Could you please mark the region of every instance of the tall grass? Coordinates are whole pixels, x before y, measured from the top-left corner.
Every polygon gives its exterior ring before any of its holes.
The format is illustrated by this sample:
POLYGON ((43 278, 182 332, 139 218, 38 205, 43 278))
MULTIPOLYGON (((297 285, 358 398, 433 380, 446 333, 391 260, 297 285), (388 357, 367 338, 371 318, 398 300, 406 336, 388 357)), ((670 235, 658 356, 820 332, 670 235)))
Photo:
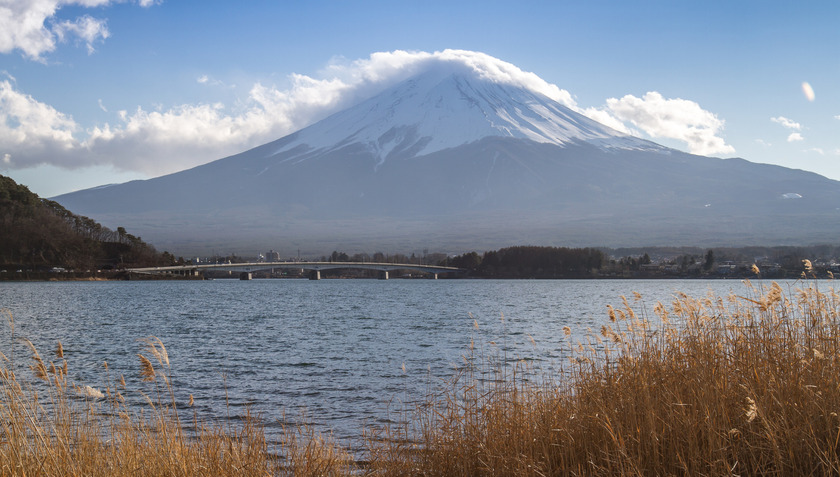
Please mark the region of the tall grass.
POLYGON ((619 309, 608 308, 611 323, 576 347, 563 375, 537 382, 525 379, 530 371, 521 363, 512 369, 496 366, 489 370, 495 379, 486 379, 486 370, 469 369, 454 380, 443 397, 432 401, 417 413, 412 444, 405 439, 395 439, 373 447, 373 469, 384 474, 445 475, 840 475, 840 362, 839 297, 833 290, 823 294, 815 286, 787 293, 775 282, 765 290, 748 285, 741 296, 694 298, 680 294, 669 307, 657 304, 651 316, 641 314, 627 299, 619 309))
MULTIPOLYGON (((146 339, 139 355, 147 405, 131 410, 123 397, 129 391, 120 377, 101 390, 67 383, 68 363, 59 344, 53 360, 44 359, 30 343, 17 347, 30 353, 31 380, 15 376, 10 356, 3 355, 0 371, 0 475, 684 475, 840 475, 840 328, 840 297, 832 290, 820 291, 815 284, 800 290, 783 290, 777 283, 758 289, 747 283, 740 295, 695 297, 679 294, 669 305, 657 304, 648 314, 635 297, 607 310, 611 322, 579 343, 569 342, 570 360, 555 375, 545 375, 520 362, 511 365, 508 356, 471 346, 460 372, 406 416, 401 425, 364 431, 363 463, 353 463, 350 452, 304 425, 288 428, 278 446, 268 445, 260 421, 249 418, 235 425, 204 425, 185 403, 177 403, 171 385, 168 355, 160 339, 146 339)), ((571 340, 572 329, 557 338, 571 340)))
MULTIPOLYGON (((107 387, 101 390, 68 382, 68 363, 59 342, 53 360, 44 359, 32 343, 24 340, 31 357, 32 380, 15 373, 11 355, 0 354, 0 476, 49 475, 110 476, 187 476, 337 475, 348 474, 351 461, 346 453, 330 440, 307 428, 294 428, 285 433, 281 444, 274 449, 267 444, 262 424, 249 416, 234 425, 204 424, 189 409, 193 401, 177 404, 171 383, 171 370, 167 351, 160 339, 148 338, 138 356, 141 376, 149 387, 136 391, 145 399, 146 405, 133 410, 127 403, 125 380, 121 377, 113 382, 107 375, 107 387)), ((8 322, 13 330, 14 320, 7 311, 8 322)))

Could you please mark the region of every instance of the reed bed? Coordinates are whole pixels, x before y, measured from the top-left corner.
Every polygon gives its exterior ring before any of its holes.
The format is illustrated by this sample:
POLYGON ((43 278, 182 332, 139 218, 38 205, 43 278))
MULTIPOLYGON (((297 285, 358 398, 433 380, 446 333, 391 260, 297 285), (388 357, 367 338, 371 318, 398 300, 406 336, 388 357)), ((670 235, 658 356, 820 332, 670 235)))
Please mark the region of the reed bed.
POLYGON ((774 283, 765 289, 746 284, 743 295, 694 297, 679 294, 669 306, 657 304, 648 317, 635 298, 608 310, 610 323, 581 343, 570 344, 571 357, 562 375, 531 381, 529 365, 468 367, 451 382, 442 398, 429 401, 399 437, 372 447, 372 472, 388 475, 840 475, 840 361, 839 296, 832 290, 821 293, 815 283, 803 289, 786 291, 774 283))
MULTIPOLYGON (((32 343, 24 339, 25 348, 30 354, 32 379, 16 375, 13 354, 0 354, 0 476, 228 476, 305 475, 345 475, 350 472, 351 458, 331 440, 306 427, 287 429, 279 446, 268 446, 261 421, 250 416, 234 424, 204 424, 190 408, 193 402, 177 403, 170 380, 171 370, 167 351, 160 340, 153 337, 145 340, 138 356, 141 377, 148 387, 136 391, 147 403, 139 409, 130 409, 124 396, 129 392, 122 376, 112 382, 108 377, 106 389, 101 390, 68 382, 68 364, 59 341, 53 360, 44 359, 32 343)), ((14 339, 14 321, 11 313, 5 312, 6 317, 14 339)))
POLYGON ((53 360, 44 360, 30 343, 32 380, 18 378, 12 370, 12 356, 0 355, 0 475, 625 475, 840 475, 840 328, 840 296, 831 289, 822 292, 815 281, 787 291, 775 283, 754 288, 748 281, 739 295, 694 297, 678 294, 670 305, 658 304, 647 312, 638 295, 607 311, 610 321, 598 332, 589 332, 581 343, 571 341, 572 329, 557 338, 567 341, 569 359, 557 373, 548 375, 493 349, 494 343, 470 347, 459 372, 413 409, 405 410, 397 426, 363 430, 362 460, 354 461, 351 452, 305 425, 288 428, 281 443, 270 447, 258 418, 234 424, 204 425, 185 403, 176 403, 169 378, 171 371, 165 346, 154 337, 144 341, 140 359, 146 405, 139 410, 130 409, 123 397, 128 391, 121 377, 100 390, 67 383, 67 364, 59 344, 53 360))

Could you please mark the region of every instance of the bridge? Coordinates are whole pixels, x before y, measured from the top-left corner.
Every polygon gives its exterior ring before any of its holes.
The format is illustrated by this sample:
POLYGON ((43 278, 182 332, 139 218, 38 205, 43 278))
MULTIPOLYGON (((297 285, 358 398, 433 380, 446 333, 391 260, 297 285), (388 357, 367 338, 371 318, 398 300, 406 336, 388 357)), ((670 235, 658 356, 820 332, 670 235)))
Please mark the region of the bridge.
POLYGON ((254 272, 279 269, 296 269, 309 271, 309 280, 321 280, 321 271, 336 269, 360 269, 375 270, 379 272, 379 279, 389 280, 389 272, 396 270, 408 270, 417 271, 428 274, 432 279, 437 279, 439 274, 463 272, 461 268, 426 265, 391 263, 361 262, 313 262, 287 261, 285 262, 263 262, 241 263, 207 264, 138 268, 126 268, 128 272, 143 274, 164 274, 197 275, 201 272, 212 270, 238 272, 241 280, 251 280, 254 272))

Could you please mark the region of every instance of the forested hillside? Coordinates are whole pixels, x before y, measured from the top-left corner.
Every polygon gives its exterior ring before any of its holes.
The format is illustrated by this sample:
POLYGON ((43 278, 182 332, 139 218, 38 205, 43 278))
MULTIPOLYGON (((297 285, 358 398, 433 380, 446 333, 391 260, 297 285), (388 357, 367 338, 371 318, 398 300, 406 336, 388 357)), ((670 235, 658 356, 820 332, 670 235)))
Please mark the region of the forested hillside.
POLYGON ((158 266, 176 264, 175 257, 168 253, 158 253, 153 247, 127 232, 121 227, 113 231, 90 218, 74 214, 56 202, 41 198, 10 178, 0 175, 0 269, 23 269, 35 271, 57 267, 82 271, 101 269, 114 269, 131 266, 158 266))

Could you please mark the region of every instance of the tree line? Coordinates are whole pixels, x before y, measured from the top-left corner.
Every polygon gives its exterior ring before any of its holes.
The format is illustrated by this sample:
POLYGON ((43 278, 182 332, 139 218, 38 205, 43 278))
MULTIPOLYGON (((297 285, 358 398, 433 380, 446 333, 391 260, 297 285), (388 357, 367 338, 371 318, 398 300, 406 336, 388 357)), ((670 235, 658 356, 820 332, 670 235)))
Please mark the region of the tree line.
POLYGON ((442 260, 439 265, 462 268, 468 270, 472 276, 491 278, 587 278, 594 277, 606 260, 604 252, 595 248, 580 248, 525 246, 516 246, 485 252, 481 255, 474 251, 442 260))

